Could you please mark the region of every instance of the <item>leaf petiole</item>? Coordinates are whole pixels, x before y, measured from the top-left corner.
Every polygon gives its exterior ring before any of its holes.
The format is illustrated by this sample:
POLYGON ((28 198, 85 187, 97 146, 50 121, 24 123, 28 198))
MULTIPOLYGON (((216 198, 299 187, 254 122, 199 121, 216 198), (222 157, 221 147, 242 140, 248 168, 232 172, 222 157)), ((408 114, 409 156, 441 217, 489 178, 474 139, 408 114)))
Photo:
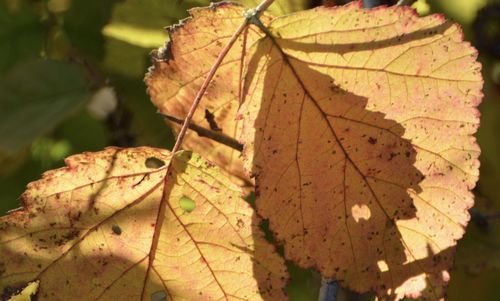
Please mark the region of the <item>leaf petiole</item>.
MULTIPOLYGON (((241 152, 243 149, 243 145, 233 138, 221 132, 217 131, 210 130, 200 126, 194 123, 190 123, 189 128, 197 133, 201 137, 205 137, 217 142, 223 144, 241 152)), ((166 120, 182 125, 184 122, 184 120, 175 116, 160 113, 166 120)))
POLYGON ((272 36, 271 32, 268 29, 261 21, 259 17, 260 17, 260 12, 256 10, 258 9, 251 9, 244 12, 244 15, 248 23, 256 25, 261 30, 268 36, 272 36))

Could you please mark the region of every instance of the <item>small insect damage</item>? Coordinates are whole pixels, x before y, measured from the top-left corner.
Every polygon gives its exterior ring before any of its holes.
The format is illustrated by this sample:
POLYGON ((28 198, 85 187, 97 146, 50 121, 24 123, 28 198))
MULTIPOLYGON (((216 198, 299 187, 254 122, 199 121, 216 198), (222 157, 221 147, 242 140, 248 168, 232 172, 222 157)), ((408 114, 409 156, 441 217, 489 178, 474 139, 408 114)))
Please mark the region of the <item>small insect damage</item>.
POLYGON ((145 160, 145 165, 147 168, 156 169, 165 166, 165 162, 162 160, 158 158, 154 157, 150 157, 145 160))
POLYGON ((184 212, 186 213, 190 213, 196 208, 196 204, 194 200, 189 197, 184 195, 179 200, 179 205, 184 212))

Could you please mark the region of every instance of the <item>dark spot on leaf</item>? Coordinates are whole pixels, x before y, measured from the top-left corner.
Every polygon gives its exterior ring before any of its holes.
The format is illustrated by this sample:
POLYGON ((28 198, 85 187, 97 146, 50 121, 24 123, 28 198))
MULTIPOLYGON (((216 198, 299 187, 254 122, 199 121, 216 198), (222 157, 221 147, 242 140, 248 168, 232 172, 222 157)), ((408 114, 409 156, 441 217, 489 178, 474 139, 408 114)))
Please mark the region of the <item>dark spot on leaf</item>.
POLYGON ((57 246, 61 246, 74 239, 80 234, 80 231, 76 230, 71 230, 71 231, 64 235, 63 235, 59 238, 55 235, 54 235, 48 238, 52 239, 57 246))
POLYGON ((372 137, 369 137, 368 142, 373 145, 377 143, 377 139, 372 137))
POLYGON ((388 161, 390 161, 397 156, 397 154, 392 152, 391 151, 388 161))

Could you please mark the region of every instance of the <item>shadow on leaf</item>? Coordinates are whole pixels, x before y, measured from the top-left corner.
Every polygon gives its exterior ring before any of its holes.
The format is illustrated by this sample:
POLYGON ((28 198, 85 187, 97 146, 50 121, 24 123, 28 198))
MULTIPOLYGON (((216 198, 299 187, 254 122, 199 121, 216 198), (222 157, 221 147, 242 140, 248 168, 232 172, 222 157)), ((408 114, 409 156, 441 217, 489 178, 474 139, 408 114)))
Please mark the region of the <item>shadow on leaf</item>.
POLYGON ((419 223, 413 197, 423 191, 419 184, 425 176, 415 167, 417 153, 409 140, 404 138, 405 128, 393 120, 386 119, 384 114, 369 106, 367 99, 349 91, 353 86, 358 89, 364 85, 361 78, 344 77, 341 71, 318 67, 314 69, 303 62, 287 56, 273 39, 268 38, 254 47, 247 71, 245 101, 240 112, 248 122, 242 139, 247 142, 244 153, 248 161, 252 161, 256 187, 258 213, 270 221, 270 228, 284 248, 285 257, 304 268, 315 267, 325 277, 337 279, 344 286, 359 292, 375 291, 381 296, 399 297, 423 294, 435 298, 441 295, 440 285, 447 280, 446 266, 450 263, 449 251, 435 252, 435 248, 428 245, 426 234, 406 227, 405 222, 419 223), (412 240, 404 239, 401 231, 416 231, 412 240), (426 255, 412 253, 416 248, 421 252, 422 246, 426 255))

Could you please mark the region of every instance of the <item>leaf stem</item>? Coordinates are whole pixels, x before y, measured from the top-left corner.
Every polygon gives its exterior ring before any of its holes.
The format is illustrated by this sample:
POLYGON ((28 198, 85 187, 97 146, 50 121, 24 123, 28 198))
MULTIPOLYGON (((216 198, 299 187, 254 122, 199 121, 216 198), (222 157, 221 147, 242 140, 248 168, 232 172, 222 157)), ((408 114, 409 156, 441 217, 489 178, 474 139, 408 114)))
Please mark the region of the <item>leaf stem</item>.
MULTIPOLYGON (((208 74, 198 92, 183 123, 180 131, 177 137, 176 142, 172 150, 173 155, 178 151, 179 151, 190 123, 199 104, 209 85, 222 62, 230 50, 241 34, 248 25, 251 20, 247 17, 244 21, 238 28, 232 36, 229 41, 219 54, 214 64, 211 68, 208 74)), ((257 17, 271 5, 275 0, 263 0, 253 11, 252 15, 257 17)))
MULTIPOLYGON (((214 131, 203 127, 198 125, 191 122, 188 127, 191 130, 195 131, 199 136, 208 138, 212 140, 230 147, 236 150, 241 152, 243 149, 243 145, 237 141, 237 140, 218 131, 214 131)), ((170 115, 166 114, 161 114, 166 120, 182 125, 184 122, 184 120, 175 116, 170 115)))
POLYGON ((338 282, 332 279, 328 278, 322 278, 318 301, 336 301, 337 297, 337 292, 339 288, 338 282))
POLYGON ((259 17, 261 13, 268 9, 270 5, 272 5, 275 0, 264 0, 255 8, 256 14, 257 12, 257 17, 259 17))

